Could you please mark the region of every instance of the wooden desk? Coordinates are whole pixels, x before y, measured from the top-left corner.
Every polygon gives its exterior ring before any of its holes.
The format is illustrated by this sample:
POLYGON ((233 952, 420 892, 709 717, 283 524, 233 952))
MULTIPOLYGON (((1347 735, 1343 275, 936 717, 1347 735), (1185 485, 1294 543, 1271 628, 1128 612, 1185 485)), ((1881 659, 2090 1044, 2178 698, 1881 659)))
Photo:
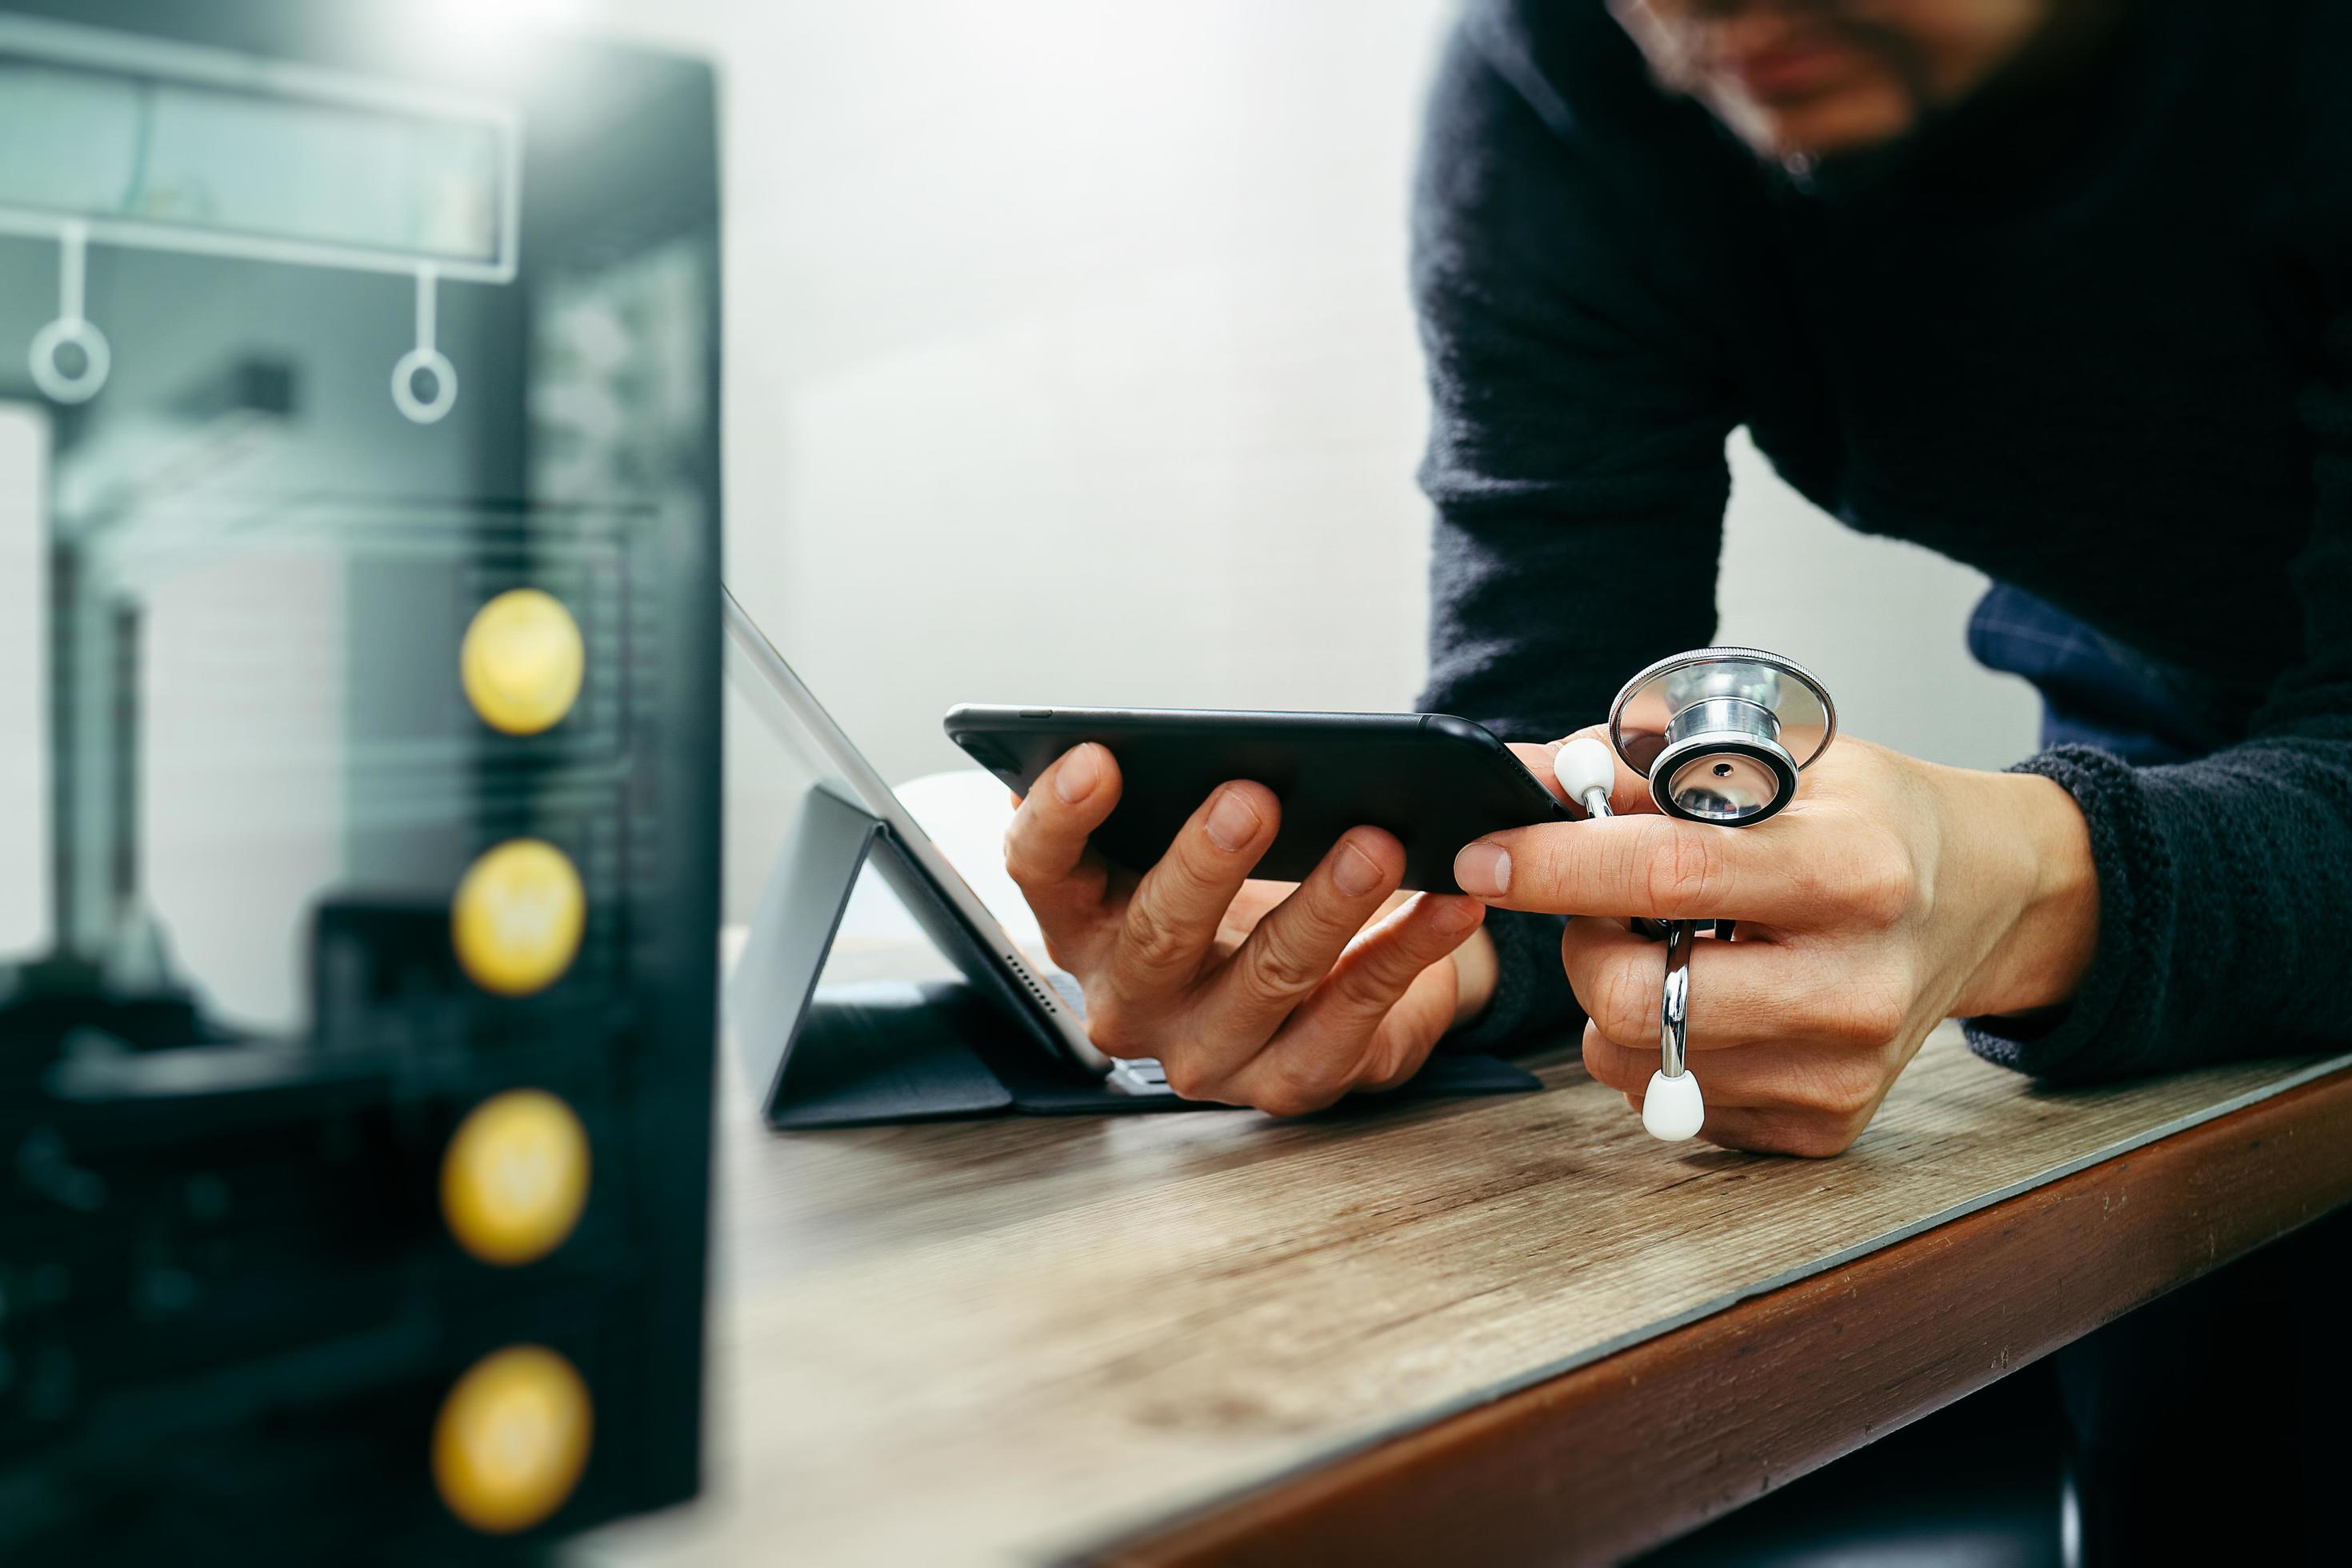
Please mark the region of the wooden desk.
POLYGON ((576 1554, 605 1563, 963 1563, 1106 1555, 1124 1562, 1396 1560, 1613 1557, 1670 1537, 1954 1399, 2161 1292, 2352 1197, 2352 1058, 2228 1067, 2126 1088, 2051 1093, 1969 1058, 1953 1032, 1931 1041, 1850 1154, 1817 1163, 1657 1144, 1564 1054, 1541 1065, 1548 1093, 1388 1107, 1294 1124, 1237 1111, 1097 1120, 1003 1120, 782 1136, 762 1132, 731 1066, 723 1078, 707 1498, 694 1506, 586 1537, 576 1554))

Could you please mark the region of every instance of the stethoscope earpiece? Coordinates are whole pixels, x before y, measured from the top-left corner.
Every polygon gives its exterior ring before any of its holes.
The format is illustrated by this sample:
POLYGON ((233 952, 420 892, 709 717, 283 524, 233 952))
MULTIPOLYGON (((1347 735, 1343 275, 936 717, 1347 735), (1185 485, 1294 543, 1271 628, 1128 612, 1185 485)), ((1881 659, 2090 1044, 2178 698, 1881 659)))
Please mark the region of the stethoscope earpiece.
MULTIPOLYGON (((1835 708, 1819 679, 1791 660, 1748 647, 1708 647, 1659 660, 1627 681, 1612 706, 1609 731, 1615 755, 1648 779, 1653 798, 1663 812, 1689 821, 1747 827, 1769 819, 1794 798, 1800 773, 1825 751, 1835 735, 1835 708)), ((1666 954, 1660 1014, 1660 1067, 1650 1081, 1641 1110, 1645 1130, 1663 1141, 1685 1141, 1699 1132, 1706 1118, 1703 1096, 1685 1062, 1690 961, 1697 921, 1663 921, 1666 954)), ((1610 747, 1590 737, 1569 741, 1553 756, 1554 773, 1564 793, 1596 818, 1609 816, 1614 763, 1610 747)), ((1635 928, 1656 932, 1659 923, 1637 920, 1635 928)), ((1717 922, 1717 935, 1728 935, 1728 922, 1717 922)))

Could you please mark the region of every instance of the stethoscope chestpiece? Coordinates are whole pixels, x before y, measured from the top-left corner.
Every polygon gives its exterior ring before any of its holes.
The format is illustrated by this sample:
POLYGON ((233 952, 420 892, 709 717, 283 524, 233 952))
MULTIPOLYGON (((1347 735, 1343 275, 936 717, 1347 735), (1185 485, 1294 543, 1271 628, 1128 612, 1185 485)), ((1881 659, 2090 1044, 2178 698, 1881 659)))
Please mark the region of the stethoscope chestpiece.
POLYGON ((1651 665, 1624 684, 1612 706, 1609 724, 1612 745, 1627 765, 1648 778, 1653 799, 1664 812, 1690 821, 1747 826, 1769 818, 1794 798, 1799 773, 1824 752, 1835 734, 1835 709, 1820 680, 1792 660, 1759 649, 1724 647, 1684 652, 1651 665))

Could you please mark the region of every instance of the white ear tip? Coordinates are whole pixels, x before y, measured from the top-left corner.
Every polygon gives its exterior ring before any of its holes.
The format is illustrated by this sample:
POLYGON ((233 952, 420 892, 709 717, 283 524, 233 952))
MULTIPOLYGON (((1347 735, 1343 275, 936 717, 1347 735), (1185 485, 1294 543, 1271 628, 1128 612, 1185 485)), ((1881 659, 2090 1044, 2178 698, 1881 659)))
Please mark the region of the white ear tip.
POLYGON ((1553 755, 1554 774, 1569 798, 1580 804, 1587 794, 1597 789, 1606 794, 1612 791, 1615 780, 1615 762, 1608 743, 1589 735, 1569 741, 1553 755))
POLYGON ((1696 1076, 1688 1072, 1669 1079, 1662 1070, 1654 1073, 1645 1095, 1642 1113, 1644 1129, 1660 1141, 1675 1142, 1686 1140, 1699 1133, 1705 1119, 1704 1101, 1696 1076))

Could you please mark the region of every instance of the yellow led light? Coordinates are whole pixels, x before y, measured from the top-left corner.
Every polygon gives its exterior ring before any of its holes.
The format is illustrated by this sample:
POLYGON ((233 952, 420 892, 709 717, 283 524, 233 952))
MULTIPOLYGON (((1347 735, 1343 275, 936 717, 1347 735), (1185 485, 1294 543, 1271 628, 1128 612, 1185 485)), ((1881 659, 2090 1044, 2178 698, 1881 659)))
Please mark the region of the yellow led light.
POLYGON ((554 1250, 575 1228, 587 1198, 591 1163, 588 1139, 576 1114, 561 1099, 537 1089, 503 1091, 475 1108, 459 1125, 446 1152, 441 1172, 441 1203, 449 1230, 466 1250, 487 1264, 509 1267, 531 1262, 554 1250))
POLYGON ((525 1344, 492 1352, 467 1372, 448 1394, 437 1418, 431 1448, 436 1488, 453 1514, 478 1531, 509 1534, 539 1523, 561 1507, 578 1483, 590 1450, 593 1420, 588 1389, 571 1363, 553 1352, 525 1344))
POLYGON ((499 594, 478 610, 465 635, 460 652, 461 681, 475 711, 493 728, 511 735, 535 735, 554 726, 572 710, 581 689, 584 668, 584 646, 579 627, 571 612, 555 597, 536 588, 518 588, 499 594))
POLYGON ((452 938, 460 963, 478 984, 498 994, 518 996, 542 990, 563 973, 576 955, 584 925, 585 897, 581 879, 569 859, 552 846, 536 839, 514 839, 486 851, 465 874, 453 900, 452 938))

